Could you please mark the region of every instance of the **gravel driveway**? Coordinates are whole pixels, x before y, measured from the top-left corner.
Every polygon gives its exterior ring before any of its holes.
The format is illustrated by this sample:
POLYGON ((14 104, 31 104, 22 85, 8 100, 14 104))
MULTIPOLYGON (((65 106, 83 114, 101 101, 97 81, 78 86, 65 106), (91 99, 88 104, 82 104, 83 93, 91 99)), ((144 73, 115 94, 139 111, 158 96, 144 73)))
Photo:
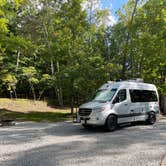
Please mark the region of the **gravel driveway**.
POLYGON ((134 126, 129 125, 118 129, 118 130, 112 133, 104 132, 102 128, 90 130, 85 129, 79 124, 74 124, 70 122, 52 123, 36 123, 30 122, 20 123, 12 127, 0 127, 0 166, 74 166, 84 166, 82 165, 99 166, 101 165, 106 166, 158 166, 166 151, 166 120, 161 120, 152 126, 148 126, 141 124, 134 126))

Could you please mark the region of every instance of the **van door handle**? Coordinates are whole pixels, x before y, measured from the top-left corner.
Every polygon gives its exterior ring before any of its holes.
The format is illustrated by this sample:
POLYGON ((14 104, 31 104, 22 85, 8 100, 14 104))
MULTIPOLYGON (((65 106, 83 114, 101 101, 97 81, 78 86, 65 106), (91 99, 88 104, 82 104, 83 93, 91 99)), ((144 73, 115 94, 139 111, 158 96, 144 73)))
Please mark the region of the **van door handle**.
POLYGON ((133 113, 134 111, 135 110, 131 110, 129 111, 133 113))
POLYGON ((123 105, 127 106, 129 104, 126 103, 123 105))

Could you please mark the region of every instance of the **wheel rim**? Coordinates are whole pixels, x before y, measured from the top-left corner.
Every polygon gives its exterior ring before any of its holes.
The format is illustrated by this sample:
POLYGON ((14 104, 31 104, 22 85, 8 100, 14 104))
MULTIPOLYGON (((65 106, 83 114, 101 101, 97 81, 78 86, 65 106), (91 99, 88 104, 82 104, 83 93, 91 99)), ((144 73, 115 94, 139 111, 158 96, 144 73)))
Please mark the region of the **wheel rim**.
POLYGON ((109 121, 109 129, 111 130, 115 130, 116 126, 117 126, 116 117, 111 117, 109 121))
POLYGON ((151 124, 155 123, 156 119, 156 118, 155 114, 151 114, 150 117, 150 123, 153 123, 151 124))

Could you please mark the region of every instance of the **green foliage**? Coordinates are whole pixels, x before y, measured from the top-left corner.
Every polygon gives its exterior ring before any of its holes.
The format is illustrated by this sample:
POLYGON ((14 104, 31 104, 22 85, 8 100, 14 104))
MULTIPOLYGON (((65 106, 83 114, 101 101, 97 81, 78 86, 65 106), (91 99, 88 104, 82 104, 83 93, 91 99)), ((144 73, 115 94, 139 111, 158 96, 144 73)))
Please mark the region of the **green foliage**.
MULTIPOLYGON (((22 72, 24 77, 25 75, 27 77, 30 82, 32 78, 32 81, 34 77, 37 73, 36 69, 32 66, 28 67, 23 67, 22 72)), ((34 80, 35 80, 35 79, 34 78, 34 80)))
MULTIPOLYGON (((109 11, 105 9, 94 9, 93 6, 89 6, 84 10, 82 10, 82 0, 55 1, 49 0, 45 1, 41 0, 28 1, 24 0, 14 0, 10 1, 0 0, 0 91, 6 96, 6 90, 15 89, 22 95, 30 97, 32 91, 34 99, 44 97, 54 98, 60 105, 74 105, 73 100, 78 100, 79 103, 89 99, 95 92, 98 87, 110 79, 113 80, 121 79, 124 67, 126 71, 124 73, 125 78, 130 79, 133 77, 141 77, 147 82, 156 84, 161 94, 166 96, 166 7, 165 0, 154 0, 140 1, 133 16, 133 20, 131 21, 135 0, 130 0, 123 8, 118 11, 119 19, 113 26, 107 25, 109 11)), ((86 0, 91 4, 92 0, 86 0)))
POLYGON ((16 89, 17 80, 15 76, 11 74, 9 74, 5 75, 2 79, 3 85, 7 87, 7 90, 11 91, 12 89, 16 89))
POLYGON ((156 84, 160 92, 160 94, 165 95, 166 93, 165 89, 166 79, 166 40, 165 36, 166 32, 165 30, 166 24, 166 7, 165 9, 166 2, 162 0, 157 1, 153 0, 146 1, 142 6, 141 2, 137 8, 137 11, 132 24, 130 23, 131 13, 134 4, 134 0, 130 0, 127 5, 123 6, 123 10, 118 12, 120 18, 118 22, 112 29, 113 34, 111 38, 113 49, 113 53, 118 55, 114 61, 116 63, 123 63, 122 53, 126 52, 126 64, 127 72, 125 73, 127 78, 135 77, 139 77, 143 78, 145 82, 148 82, 156 84), (126 32, 130 32, 130 40, 126 46, 126 32))

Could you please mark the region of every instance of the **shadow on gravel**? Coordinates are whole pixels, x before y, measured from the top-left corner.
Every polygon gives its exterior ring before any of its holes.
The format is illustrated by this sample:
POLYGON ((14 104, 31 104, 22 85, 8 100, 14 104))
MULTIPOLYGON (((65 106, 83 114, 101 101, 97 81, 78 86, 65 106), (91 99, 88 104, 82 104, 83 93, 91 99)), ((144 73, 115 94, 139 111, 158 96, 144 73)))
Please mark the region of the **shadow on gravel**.
MULTIPOLYGON (((48 124, 42 127, 38 128, 39 127, 32 128, 32 125, 26 127, 26 130, 20 130, 26 126, 20 127, 18 131, 11 131, 7 133, 7 131, 0 131, 0 137, 4 137, 6 138, 5 142, 8 144, 19 144, 27 142, 31 142, 43 137, 44 136, 48 136, 55 137, 55 142, 50 145, 46 145, 41 147, 33 148, 27 151, 23 151, 18 153, 12 153, 13 159, 9 161, 5 161, 0 165, 5 166, 20 166, 25 165, 34 166, 38 165, 43 166, 67 165, 67 163, 70 165, 74 164, 79 163, 87 164, 94 161, 94 157, 98 157, 102 156, 115 158, 121 155, 127 154, 131 153, 127 149, 135 145, 141 144, 143 146, 147 146, 151 150, 155 150, 158 146, 162 146, 166 148, 166 121, 161 121, 156 124, 152 126, 148 126, 141 123, 124 126, 119 127, 116 131, 111 133, 105 132, 102 127, 89 130, 84 129, 83 127, 77 124, 65 123, 59 123, 55 125, 48 124), (11 135, 15 133, 15 140, 11 135), (60 139, 60 140, 56 142, 56 139, 60 139)), ((151 156, 145 156, 150 159, 152 162, 157 160, 161 156, 158 156, 151 158, 151 156)), ((126 159, 126 164, 128 164, 127 161, 126 159)), ((137 149, 133 150, 136 151, 137 149)), ((144 151, 141 152, 144 153, 144 151)), ((125 166, 125 160, 124 163, 125 166)))

